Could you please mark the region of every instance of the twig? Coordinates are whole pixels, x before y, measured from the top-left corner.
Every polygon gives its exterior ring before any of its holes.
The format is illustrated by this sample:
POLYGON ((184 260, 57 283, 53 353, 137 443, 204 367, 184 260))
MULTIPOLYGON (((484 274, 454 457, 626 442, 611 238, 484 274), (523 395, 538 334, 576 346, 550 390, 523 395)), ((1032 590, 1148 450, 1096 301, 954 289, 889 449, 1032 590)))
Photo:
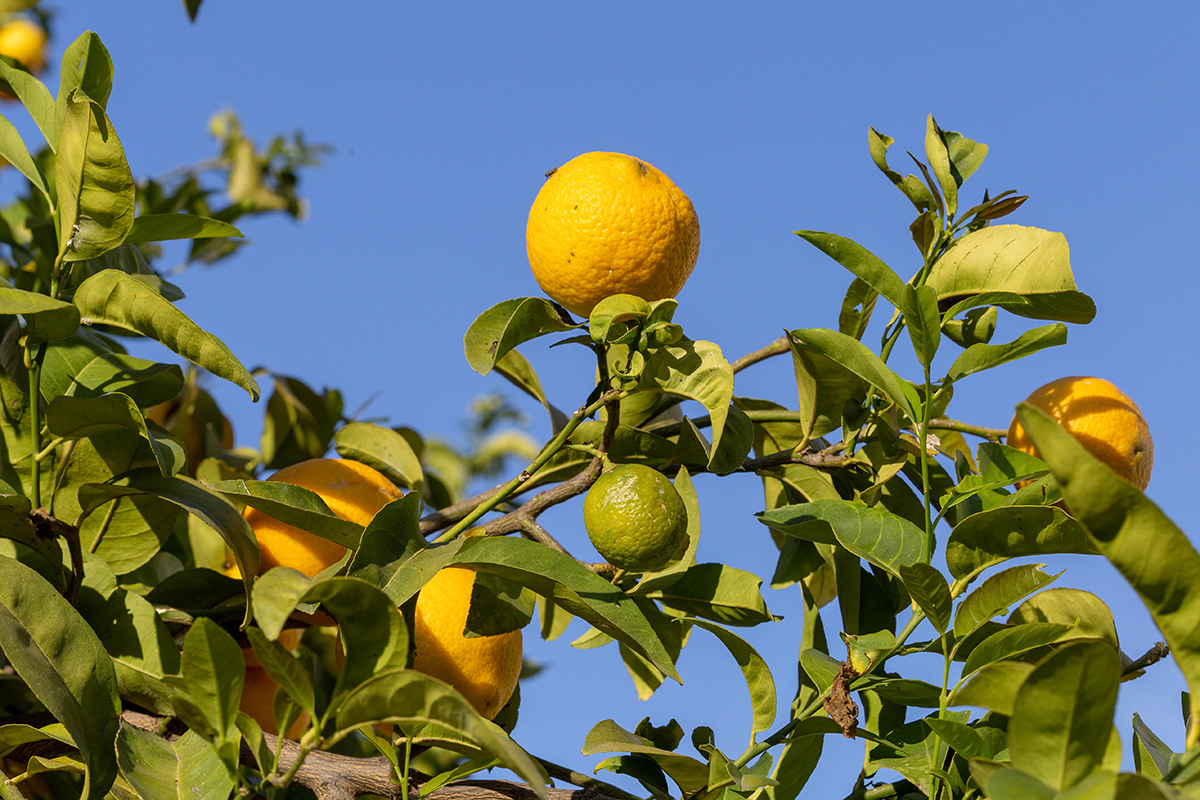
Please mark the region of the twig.
POLYGON ((941 418, 930 420, 928 425, 929 429, 950 430, 972 434, 996 443, 1007 436, 1007 430, 973 425, 959 421, 941 418))
POLYGON ((758 350, 745 355, 731 363, 732 370, 736 373, 752 365, 771 357, 789 352, 790 348, 786 337, 781 337, 770 344, 758 350))
POLYGON ((1170 653, 1169 647, 1163 642, 1156 642, 1147 652, 1137 659, 1129 662, 1123 666, 1122 679, 1138 677, 1145 668, 1154 664, 1167 657, 1170 653))

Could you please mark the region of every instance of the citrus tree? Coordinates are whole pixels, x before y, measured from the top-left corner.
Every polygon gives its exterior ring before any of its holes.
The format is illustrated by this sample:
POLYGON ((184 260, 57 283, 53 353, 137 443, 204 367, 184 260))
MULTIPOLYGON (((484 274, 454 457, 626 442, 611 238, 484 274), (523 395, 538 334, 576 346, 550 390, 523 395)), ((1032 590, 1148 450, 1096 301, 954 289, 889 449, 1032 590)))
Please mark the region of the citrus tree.
POLYGON ((1175 753, 1144 724, 1114 725, 1119 690, 1170 652, 1191 688, 1200 677, 1200 555, 1143 493, 1153 449, 1137 406, 1110 384, 1078 377, 1044 388, 1018 407, 1010 432, 976 426, 951 402, 960 381, 1066 341, 1067 324, 1087 324, 1096 309, 1075 283, 1063 234, 999 221, 1025 201, 1013 191, 968 202, 965 185, 988 148, 927 118, 920 175, 902 175, 888 164, 891 137, 869 131, 869 156, 914 208, 915 266, 901 273, 846 237, 803 229, 796 234, 850 273, 837 329, 802 328, 735 360, 673 322, 678 291, 695 262, 700 226, 687 196, 653 165, 619 154, 587 154, 551 174, 529 213, 529 258, 547 297, 498 298, 464 333, 467 364, 534 397, 547 411, 544 443, 487 436, 503 405, 482 408, 475 451, 463 454, 416 430, 347 419, 337 392, 316 393, 298 378, 273 375, 260 448, 235 447, 229 422, 196 377, 203 372, 260 397, 259 379, 213 334, 174 305, 183 293, 155 267, 161 240, 191 239, 190 259, 217 261, 238 247, 240 225, 262 212, 300 213, 296 172, 318 154, 298 139, 258 151, 229 115, 214 123, 221 159, 176 181, 135 180, 105 106, 115 69, 98 35, 86 32, 66 48, 56 93, 12 59, 0 59, 0 74, 45 141, 30 148, 9 121, 0 119, 0 153, 28 184, 0 214, 5 280, 0 286, 0 749, 3 797, 133 798, 503 796, 789 800, 802 795, 829 735, 861 740, 863 760, 844 769, 847 794, 860 798, 1196 797, 1200 728, 1184 695, 1185 752, 1175 753), (640 697, 683 677, 675 665, 692 636, 715 637, 740 669, 752 708, 750 731, 683 730, 674 720, 598 720, 579 746, 628 790, 526 751, 518 723, 522 635, 555 638, 575 619, 589 625, 583 644, 616 647, 640 697), (778 552, 772 587, 797 586, 805 614, 797 664, 769 664, 737 631, 772 622, 758 574, 696 559, 703 528, 693 475, 757 474, 763 485, 758 546, 778 552), (1039 558, 1064 552, 1108 559, 1144 601, 1165 642, 1144 655, 1125 655, 1110 610, 1093 592, 1055 587, 1039 558), (536 340, 568 346, 596 372, 564 411, 552 404, 521 347, 536 340), (737 373, 772 357, 791 358, 797 392, 783 399, 738 394, 737 373), (602 560, 564 547, 539 517, 558 505, 576 508, 602 560), (993 341, 1001 313, 1040 322, 1011 341, 993 341), (527 461, 481 494, 469 488, 515 453, 527 461), (128 354, 129 339, 156 341, 176 356, 157 362, 128 354), (772 672, 799 669, 797 696, 778 698, 772 672), (888 317, 880 342, 865 340, 873 316, 888 317), (474 777, 499 764, 516 783, 474 777), (741 753, 716 746, 745 736, 741 753), (940 662, 936 679, 913 664, 940 662))

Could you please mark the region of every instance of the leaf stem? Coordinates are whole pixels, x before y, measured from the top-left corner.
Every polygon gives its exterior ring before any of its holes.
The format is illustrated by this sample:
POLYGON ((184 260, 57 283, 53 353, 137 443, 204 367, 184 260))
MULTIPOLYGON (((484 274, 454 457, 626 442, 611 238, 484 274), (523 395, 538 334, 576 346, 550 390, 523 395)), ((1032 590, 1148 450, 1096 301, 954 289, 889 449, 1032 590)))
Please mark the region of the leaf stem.
POLYGON ((122 498, 118 497, 113 499, 100 526, 95 538, 89 547, 89 553, 96 553, 99 546, 103 538, 115 515, 117 507, 122 498))

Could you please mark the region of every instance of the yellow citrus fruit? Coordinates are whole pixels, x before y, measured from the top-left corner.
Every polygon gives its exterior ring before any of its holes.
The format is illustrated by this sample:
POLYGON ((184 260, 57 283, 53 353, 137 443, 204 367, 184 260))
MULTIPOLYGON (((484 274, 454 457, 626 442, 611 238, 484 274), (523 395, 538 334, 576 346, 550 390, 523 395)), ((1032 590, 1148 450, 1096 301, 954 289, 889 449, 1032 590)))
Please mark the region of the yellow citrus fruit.
POLYGON ((413 669, 441 680, 461 693, 483 717, 491 720, 508 702, 518 682, 522 660, 522 634, 520 630, 492 636, 467 638, 463 635, 476 573, 468 568, 449 567, 441 570, 420 590, 415 606, 414 633, 415 650, 413 669))
MULTIPOLYGON (((317 494, 337 516, 365 526, 384 505, 402 496, 403 492, 375 469, 357 462, 343 459, 320 458, 309 460, 278 470, 267 480, 283 482, 309 489, 317 494)), ((294 568, 311 577, 340 559, 347 550, 343 546, 281 522, 259 510, 247 507, 243 515, 254 531, 260 547, 260 573, 280 565, 294 568)), ((225 573, 237 577, 236 568, 227 568, 225 573)))
MULTIPOLYGON (((1072 376, 1058 379, 1035 390, 1026 401, 1047 413, 1080 441, 1089 452, 1126 480, 1143 490, 1149 483, 1153 462, 1153 442, 1146 422, 1136 404, 1112 383, 1101 378, 1072 376)), ((1037 457, 1038 451, 1014 415, 1008 431, 1007 444, 1037 457)))
POLYGON ((599 301, 613 294, 633 294, 650 301, 676 296, 695 267, 701 235, 697 215, 689 198, 662 172, 645 161, 620 153, 590 152, 573 159, 549 174, 530 209, 527 226, 527 252, 534 276, 547 295, 572 312, 585 318, 599 301))
POLYGON ((46 65, 46 52, 47 36, 42 28, 30 20, 17 18, 0 26, 0 55, 9 56, 35 74, 42 72, 46 65))
POLYGON ((584 505, 584 525, 593 546, 612 566, 632 572, 647 572, 659 570, 682 557, 687 547, 687 510, 680 495, 666 476, 648 466, 632 464, 619 464, 601 475, 586 494, 584 505))

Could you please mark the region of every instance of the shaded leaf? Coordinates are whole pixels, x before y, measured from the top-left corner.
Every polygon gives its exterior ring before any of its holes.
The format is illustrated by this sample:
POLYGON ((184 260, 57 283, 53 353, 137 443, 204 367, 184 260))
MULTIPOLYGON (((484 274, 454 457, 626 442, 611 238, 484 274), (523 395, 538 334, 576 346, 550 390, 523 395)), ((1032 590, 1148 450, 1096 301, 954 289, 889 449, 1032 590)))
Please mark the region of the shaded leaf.
POLYGON ((945 632, 951 619, 952 601, 949 587, 943 575, 934 567, 921 561, 900 567, 899 575, 913 600, 921 609, 940 634, 945 632))
POLYGON ((923 366, 929 366, 933 360, 941 340, 941 318, 938 312, 937 299, 933 290, 927 286, 914 287, 906 284, 901 299, 902 303, 901 307, 918 362, 923 366))
POLYGON ((110 659, 100 640, 70 604, 36 572, 14 559, 0 555, 0 649, 29 689, 66 729, 87 767, 82 796, 90 800, 105 797, 118 772, 114 746, 117 729, 112 722, 121 712, 116 676, 110 659))

